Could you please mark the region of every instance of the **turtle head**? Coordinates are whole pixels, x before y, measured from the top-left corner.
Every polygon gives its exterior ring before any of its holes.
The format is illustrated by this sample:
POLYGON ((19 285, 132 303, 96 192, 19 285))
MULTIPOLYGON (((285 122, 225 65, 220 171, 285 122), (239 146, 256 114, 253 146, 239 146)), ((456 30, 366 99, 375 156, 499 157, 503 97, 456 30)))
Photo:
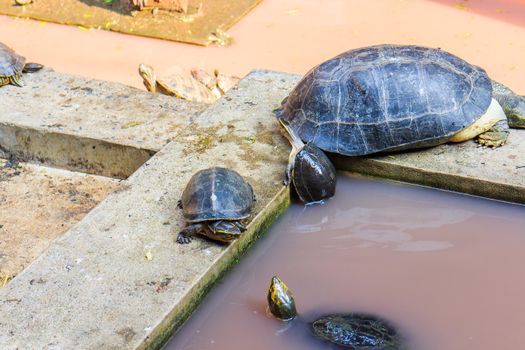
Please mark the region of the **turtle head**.
POLYGON ((152 92, 156 92, 156 76, 154 71, 152 67, 146 64, 140 64, 138 69, 139 73, 143 80, 143 83, 148 91, 152 92))
POLYGON ((284 282, 277 276, 273 276, 271 280, 269 288, 267 297, 269 309, 272 314, 278 319, 282 321, 289 321, 295 318, 297 315, 294 298, 293 295, 284 282))
POLYGON ((290 155, 287 171, 287 182, 292 182, 299 198, 303 202, 307 204, 322 202, 335 194, 336 180, 336 171, 334 166, 326 154, 318 147, 311 142, 305 145, 301 139, 290 126, 277 112, 277 116, 281 130, 292 145, 293 148, 290 155))
POLYGON ((208 223, 209 232, 205 233, 211 239, 215 240, 228 243, 238 238, 246 229, 244 225, 237 221, 232 221, 221 220, 208 223))

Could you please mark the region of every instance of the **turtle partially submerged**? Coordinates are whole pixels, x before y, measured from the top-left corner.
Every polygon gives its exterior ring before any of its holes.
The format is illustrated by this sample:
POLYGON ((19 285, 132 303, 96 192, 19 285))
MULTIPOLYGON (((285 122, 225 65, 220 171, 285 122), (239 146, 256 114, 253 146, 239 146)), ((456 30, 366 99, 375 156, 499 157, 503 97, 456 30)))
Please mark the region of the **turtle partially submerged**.
POLYGON ((255 199, 253 190, 250 184, 244 180, 242 176, 233 170, 220 167, 215 167, 199 171, 193 175, 183 192, 179 206, 183 211, 183 217, 190 224, 177 235, 177 243, 184 244, 191 242, 193 235, 200 234, 206 236, 211 239, 223 242, 229 242, 239 237, 247 228, 240 221, 247 218, 251 215, 252 204, 255 199))
POLYGON ((183 74, 172 74, 166 77, 158 78, 154 70, 151 66, 144 64, 139 64, 139 73, 147 90, 151 92, 156 92, 195 102, 200 102, 210 104, 214 102, 239 81, 239 78, 222 74, 215 70, 213 76, 202 70, 191 70, 191 77, 183 74))
MULTIPOLYGON (((355 350, 398 350, 407 349, 404 338, 391 322, 378 316, 370 314, 352 312, 343 314, 330 314, 322 316, 311 322, 309 322, 312 333, 321 340, 343 347, 355 350)), ((267 296, 269 311, 278 319, 286 322, 294 320, 298 316, 293 295, 285 284, 278 276, 274 276, 271 280, 267 296)))
POLYGON ((509 127, 525 128, 525 97, 517 95, 505 86, 490 79, 484 70, 442 50, 415 46, 379 45, 347 51, 313 68, 302 78, 277 111, 277 117, 284 122, 286 132, 294 133, 305 143, 322 150, 348 156, 359 156, 388 151, 395 151, 433 146, 448 142, 461 142, 474 138, 484 146, 497 147, 504 144, 509 133, 509 127))
POLYGON ((26 59, 4 44, 0 42, 0 86, 11 84, 19 87, 23 86, 21 79, 22 73, 35 72, 43 68, 42 64, 32 63, 26 63, 26 59))

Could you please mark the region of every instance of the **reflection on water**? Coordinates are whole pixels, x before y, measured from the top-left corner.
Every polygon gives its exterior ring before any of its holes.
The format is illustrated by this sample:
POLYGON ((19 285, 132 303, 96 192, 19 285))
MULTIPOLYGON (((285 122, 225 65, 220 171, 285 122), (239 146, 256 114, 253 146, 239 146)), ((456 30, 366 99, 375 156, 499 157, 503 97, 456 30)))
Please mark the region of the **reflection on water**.
POLYGON ((522 277, 522 267, 525 263, 525 207, 501 203, 424 188, 344 177, 340 177, 336 197, 324 205, 307 207, 293 205, 209 296, 202 306, 166 348, 171 350, 216 349, 307 349, 326 349, 326 344, 310 336, 307 323, 319 315, 334 312, 364 311, 379 314, 395 322, 409 337, 413 350, 516 349, 521 342, 525 313, 525 281, 522 277), (269 281, 274 274, 279 274, 293 291, 301 318, 288 324, 276 321, 266 312, 266 293, 269 281))
MULTIPOLYGON (((352 239, 358 240, 358 247, 368 247, 374 244, 406 251, 424 251, 446 249, 453 246, 450 242, 432 240, 416 239, 410 234, 425 228, 437 228, 447 225, 451 225, 465 221, 474 215, 471 211, 458 209, 444 208, 435 208, 423 207, 414 212, 412 207, 375 208, 357 207, 350 208, 341 206, 334 209, 327 215, 320 217, 315 213, 317 208, 308 206, 304 208, 297 218, 295 227, 291 231, 299 233, 313 233, 328 230, 341 230, 342 234, 332 236, 331 240, 352 239)), ((333 242, 333 245, 329 244, 325 245, 326 248, 336 248, 341 242, 333 242)))

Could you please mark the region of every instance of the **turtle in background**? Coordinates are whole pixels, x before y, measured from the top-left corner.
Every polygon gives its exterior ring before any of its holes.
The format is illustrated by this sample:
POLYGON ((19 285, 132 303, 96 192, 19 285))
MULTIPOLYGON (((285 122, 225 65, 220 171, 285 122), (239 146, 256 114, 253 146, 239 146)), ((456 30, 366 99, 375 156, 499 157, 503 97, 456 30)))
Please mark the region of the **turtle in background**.
POLYGON ((216 70, 213 76, 202 70, 192 70, 191 77, 186 76, 182 74, 174 74, 164 77, 158 78, 154 70, 151 66, 144 64, 139 64, 139 73, 147 90, 151 92, 156 92, 190 101, 212 104, 237 83, 241 79, 231 76, 221 74, 216 70))
POLYGON ((26 58, 18 54, 6 45, 0 42, 0 86, 11 84, 20 87, 24 86, 21 80, 22 73, 26 73, 35 72, 43 68, 43 65, 35 63, 26 63, 26 58))
MULTIPOLYGON (((361 156, 370 154, 435 146, 448 142, 461 142, 475 138, 482 146, 499 147, 506 142, 510 127, 525 128, 525 97, 517 95, 507 87, 490 79, 484 70, 442 50, 415 46, 391 45, 379 45, 347 51, 311 69, 298 83, 276 112, 277 118, 285 124, 284 133, 294 133, 304 144, 323 152, 332 152, 347 156, 361 156)), ((324 184, 328 181, 310 178, 308 187, 316 189, 316 183, 324 184)), ((290 162, 292 169, 294 160, 290 162)))
POLYGON ((313 321, 307 321, 298 316, 296 308, 294 296, 287 286, 278 276, 274 276, 271 280, 267 295, 268 307, 271 314, 279 320, 285 322, 290 322, 295 319, 294 323, 298 323, 304 327, 304 323, 308 323, 313 334, 318 338, 324 341, 343 347, 355 350, 398 350, 407 349, 404 337, 396 328, 393 323, 383 318, 372 314, 351 312, 338 314, 329 314, 319 317, 313 321))
POLYGON ((249 183, 245 181, 243 177, 235 171, 227 168, 213 167, 199 171, 192 176, 183 192, 182 197, 178 205, 183 211, 183 215, 189 225, 179 232, 176 241, 181 244, 186 244, 191 242, 193 236, 199 234, 220 242, 231 242, 240 236, 247 228, 240 222, 250 216, 253 203, 255 199, 254 191, 249 183))

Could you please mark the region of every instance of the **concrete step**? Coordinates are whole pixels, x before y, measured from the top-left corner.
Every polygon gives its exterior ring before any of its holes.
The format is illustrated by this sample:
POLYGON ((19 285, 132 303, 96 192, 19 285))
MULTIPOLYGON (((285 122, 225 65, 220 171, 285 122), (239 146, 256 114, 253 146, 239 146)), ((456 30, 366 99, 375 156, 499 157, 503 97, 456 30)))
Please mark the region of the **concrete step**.
POLYGON ((24 87, 4 86, 0 92, 0 150, 24 161, 36 161, 57 167, 99 175, 121 178, 126 178, 162 147, 173 139, 174 132, 183 126, 186 121, 201 113, 208 105, 186 101, 129 87, 121 84, 89 79, 78 76, 57 73, 48 67, 37 73, 23 75, 24 87))

